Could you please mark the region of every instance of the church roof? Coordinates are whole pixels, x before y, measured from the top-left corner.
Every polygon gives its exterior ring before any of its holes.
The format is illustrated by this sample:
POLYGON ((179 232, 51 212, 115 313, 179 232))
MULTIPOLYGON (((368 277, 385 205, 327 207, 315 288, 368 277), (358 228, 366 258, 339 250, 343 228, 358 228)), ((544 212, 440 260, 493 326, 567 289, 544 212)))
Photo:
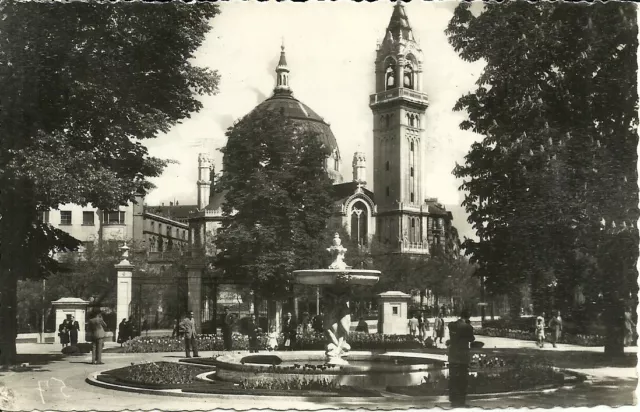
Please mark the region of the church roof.
POLYGON ((186 221, 189 217, 191 212, 197 211, 197 205, 171 205, 169 206, 145 206, 143 211, 150 213, 168 218, 169 219, 180 221, 186 221))
POLYGON ((387 28, 387 33, 391 33, 394 40, 398 40, 400 37, 400 33, 402 34, 402 38, 411 40, 415 40, 414 39, 411 27, 406 13, 401 1, 398 0, 391 16, 389 24, 387 28))
MULTIPOLYGON (((358 186, 358 182, 353 181, 345 183, 335 184, 334 183, 333 188, 332 197, 334 201, 342 200, 346 199, 354 194, 358 186)), ((362 187, 363 192, 372 200, 374 200, 374 195, 371 191, 364 187, 362 187)))
POLYGON ((297 125, 305 129, 316 133, 319 140, 332 152, 338 149, 337 141, 328 124, 313 110, 308 106, 295 98, 291 95, 274 93, 274 95, 257 106, 254 110, 271 110, 278 111, 294 121, 297 125))

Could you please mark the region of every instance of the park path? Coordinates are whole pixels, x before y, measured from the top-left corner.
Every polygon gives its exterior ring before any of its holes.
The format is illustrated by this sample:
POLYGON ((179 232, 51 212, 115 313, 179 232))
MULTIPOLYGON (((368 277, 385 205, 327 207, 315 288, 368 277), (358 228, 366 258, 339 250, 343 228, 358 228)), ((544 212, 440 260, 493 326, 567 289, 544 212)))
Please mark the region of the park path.
MULTIPOLYGON (((127 366, 133 362, 150 361, 176 361, 182 357, 180 353, 127 354, 108 353, 103 354, 105 365, 95 366, 90 364, 90 356, 61 357, 58 345, 19 344, 18 350, 25 362, 31 360, 32 365, 38 368, 22 372, 0 372, 0 410, 122 410, 126 409, 199 410, 226 408, 245 410, 260 408, 316 410, 330 408, 344 409, 348 408, 389 409, 448 407, 446 399, 435 399, 427 403, 409 398, 377 398, 370 401, 354 401, 347 398, 339 401, 305 400, 268 400, 246 396, 221 396, 214 398, 184 398, 168 396, 157 396, 115 391, 90 385, 84 380, 91 374, 100 370, 127 366)), ((634 367, 610 367, 582 368, 579 361, 573 369, 593 375, 593 384, 571 391, 559 390, 554 393, 517 396, 506 399, 472 399, 469 404, 480 407, 571 406, 620 405, 637 403, 634 393, 637 383, 637 373, 634 367)), ((571 345, 561 345, 556 349, 551 348, 539 349, 531 342, 504 338, 478 337, 485 345, 487 351, 513 350, 536 356, 550 354, 564 358, 575 354, 587 357, 591 353, 602 352, 602 348, 588 348, 571 345)), ((108 342, 107 347, 115 345, 108 342)))

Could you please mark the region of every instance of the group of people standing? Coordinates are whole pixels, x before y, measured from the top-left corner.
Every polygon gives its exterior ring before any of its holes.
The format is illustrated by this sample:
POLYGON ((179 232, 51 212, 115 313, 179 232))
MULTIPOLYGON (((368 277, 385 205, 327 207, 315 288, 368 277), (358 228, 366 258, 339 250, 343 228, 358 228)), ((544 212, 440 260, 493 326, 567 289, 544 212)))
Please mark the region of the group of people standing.
POLYGON ((123 318, 118 327, 118 333, 117 342, 121 344, 121 345, 125 342, 135 337, 140 335, 139 331, 138 331, 133 318, 130 317, 129 319, 123 318))
POLYGON ((63 348, 72 345, 77 345, 80 328, 79 322, 75 320, 74 316, 68 313, 65 320, 59 325, 58 330, 58 335, 63 348))

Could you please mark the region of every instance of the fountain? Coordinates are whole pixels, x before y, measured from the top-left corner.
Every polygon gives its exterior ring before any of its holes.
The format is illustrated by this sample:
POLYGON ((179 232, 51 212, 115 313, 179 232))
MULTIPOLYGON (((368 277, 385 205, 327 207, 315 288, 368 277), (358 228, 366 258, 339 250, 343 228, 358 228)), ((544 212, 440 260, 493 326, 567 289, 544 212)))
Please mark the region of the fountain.
POLYGON ((326 306, 328 310, 323 320, 323 327, 328 338, 325 355, 327 365, 344 365, 349 363, 343 358, 351 348, 347 341, 351 322, 348 294, 350 285, 372 285, 378 282, 381 272, 376 270, 353 269, 344 262, 344 257, 347 250, 342 244, 337 232, 333 240, 333 245, 327 249, 334 259, 327 269, 298 270, 293 272, 297 284, 323 286, 325 293, 331 301, 326 306))

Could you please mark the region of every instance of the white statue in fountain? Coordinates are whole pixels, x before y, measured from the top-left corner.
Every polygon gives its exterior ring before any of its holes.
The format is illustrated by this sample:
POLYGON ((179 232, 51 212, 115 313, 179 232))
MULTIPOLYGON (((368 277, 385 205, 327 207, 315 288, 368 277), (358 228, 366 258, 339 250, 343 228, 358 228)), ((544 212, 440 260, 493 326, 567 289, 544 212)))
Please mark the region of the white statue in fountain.
POLYGON ((338 233, 335 233, 333 241, 333 245, 326 250, 330 252, 334 259, 334 261, 330 264, 329 269, 338 269, 340 270, 352 268, 344 263, 344 258, 347 251, 348 250, 341 245, 341 240, 338 233))
POLYGON ((375 270, 353 269, 345 263, 344 259, 347 249, 343 247, 338 232, 334 237, 332 246, 326 249, 333 256, 333 261, 328 269, 318 269, 298 270, 294 271, 295 280, 299 284, 323 286, 324 291, 326 312, 323 321, 323 328, 328 339, 325 355, 327 364, 343 365, 348 363, 343 357, 350 350, 350 346, 347 342, 351 323, 349 303, 350 289, 351 285, 372 285, 379 281, 380 271, 375 270))

